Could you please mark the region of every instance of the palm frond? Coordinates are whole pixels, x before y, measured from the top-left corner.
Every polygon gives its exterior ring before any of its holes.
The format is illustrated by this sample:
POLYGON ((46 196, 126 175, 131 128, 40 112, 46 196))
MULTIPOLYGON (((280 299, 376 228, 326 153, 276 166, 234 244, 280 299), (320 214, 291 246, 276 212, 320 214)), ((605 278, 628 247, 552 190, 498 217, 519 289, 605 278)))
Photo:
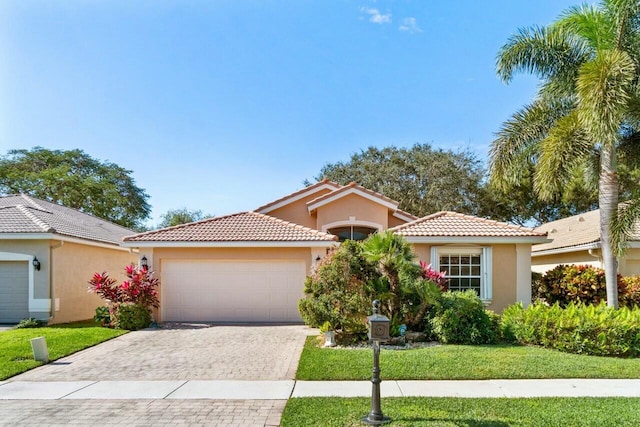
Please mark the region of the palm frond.
POLYGON ((571 7, 565 11, 554 25, 564 30, 584 38, 588 41, 589 45, 593 47, 597 50, 604 49, 611 49, 615 47, 616 43, 615 23, 612 18, 611 14, 607 14, 603 9, 596 5, 583 5, 571 7))
POLYGON ((610 229, 612 242, 612 247, 616 253, 617 256, 623 256, 628 248, 628 239, 632 233, 638 230, 640 218, 640 198, 635 198, 619 205, 618 211, 610 225, 610 229))

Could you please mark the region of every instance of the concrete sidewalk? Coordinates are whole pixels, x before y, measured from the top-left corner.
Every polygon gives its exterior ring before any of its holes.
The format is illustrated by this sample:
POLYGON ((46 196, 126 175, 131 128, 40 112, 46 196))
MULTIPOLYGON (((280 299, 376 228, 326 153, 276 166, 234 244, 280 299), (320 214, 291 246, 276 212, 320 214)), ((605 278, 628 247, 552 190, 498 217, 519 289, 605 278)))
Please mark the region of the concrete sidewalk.
MULTIPOLYGON (((121 400, 158 399, 162 400, 183 399, 238 400, 286 400, 291 397, 334 396, 341 397, 366 397, 371 395, 371 381, 302 381, 284 380, 262 381, 224 380, 172 381, 10 381, 0 382, 0 400, 121 400)), ((524 397, 640 397, 640 379, 557 379, 553 380, 498 380, 464 381, 383 381, 381 385, 381 397, 421 396, 438 397, 505 397, 509 398, 524 397)))

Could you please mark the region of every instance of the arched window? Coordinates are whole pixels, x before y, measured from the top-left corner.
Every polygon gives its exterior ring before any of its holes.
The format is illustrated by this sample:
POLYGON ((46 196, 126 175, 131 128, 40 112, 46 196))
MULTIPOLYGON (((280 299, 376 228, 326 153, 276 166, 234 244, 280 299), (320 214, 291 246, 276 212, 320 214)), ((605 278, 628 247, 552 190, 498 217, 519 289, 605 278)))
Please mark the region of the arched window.
POLYGON ((370 235, 378 231, 377 228, 374 228, 362 226, 343 226, 332 228, 327 230, 328 233, 338 236, 340 242, 347 240, 353 240, 357 241, 364 240, 370 235))

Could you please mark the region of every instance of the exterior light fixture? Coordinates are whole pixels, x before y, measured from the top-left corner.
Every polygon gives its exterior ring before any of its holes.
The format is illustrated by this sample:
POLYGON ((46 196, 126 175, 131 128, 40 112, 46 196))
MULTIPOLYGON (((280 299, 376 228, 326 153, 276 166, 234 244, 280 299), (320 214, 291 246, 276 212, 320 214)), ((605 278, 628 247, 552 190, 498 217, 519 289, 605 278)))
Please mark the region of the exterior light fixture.
POLYGON ((148 270, 148 261, 146 257, 147 256, 143 256, 140 260, 140 265, 143 270, 146 271, 148 270))
POLYGON ((322 258, 318 255, 315 259, 316 262, 319 262, 321 259, 322 258))
POLYGON ((33 266, 36 271, 39 271, 41 267, 41 264, 39 260, 34 256, 32 263, 33 266))

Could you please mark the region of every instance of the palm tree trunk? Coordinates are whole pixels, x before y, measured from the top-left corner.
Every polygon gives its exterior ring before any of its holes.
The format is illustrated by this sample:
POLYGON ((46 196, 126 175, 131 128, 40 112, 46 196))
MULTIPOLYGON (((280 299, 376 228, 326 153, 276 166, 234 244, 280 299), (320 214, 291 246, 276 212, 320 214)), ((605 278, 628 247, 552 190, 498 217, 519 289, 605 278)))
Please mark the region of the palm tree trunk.
POLYGON ((617 213, 618 205, 618 186, 617 169, 615 148, 615 144, 603 144, 601 152, 600 167, 599 190, 600 226, 601 246, 603 265, 605 272, 607 299, 607 306, 617 308, 618 306, 617 269, 617 260, 613 249, 610 229, 610 225, 614 217, 617 213))

